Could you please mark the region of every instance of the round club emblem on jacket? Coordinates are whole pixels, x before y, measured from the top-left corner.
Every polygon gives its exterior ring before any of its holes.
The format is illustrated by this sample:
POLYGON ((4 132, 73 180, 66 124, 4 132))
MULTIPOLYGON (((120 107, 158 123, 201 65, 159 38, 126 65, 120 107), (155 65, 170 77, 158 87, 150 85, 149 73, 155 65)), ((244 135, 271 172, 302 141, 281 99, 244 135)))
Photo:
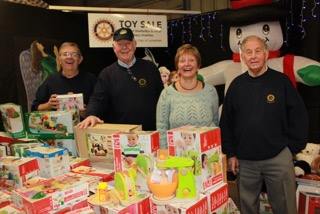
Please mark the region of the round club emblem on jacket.
POLYGON ((268 94, 266 98, 267 98, 267 103, 274 103, 275 101, 275 95, 271 94, 268 94))

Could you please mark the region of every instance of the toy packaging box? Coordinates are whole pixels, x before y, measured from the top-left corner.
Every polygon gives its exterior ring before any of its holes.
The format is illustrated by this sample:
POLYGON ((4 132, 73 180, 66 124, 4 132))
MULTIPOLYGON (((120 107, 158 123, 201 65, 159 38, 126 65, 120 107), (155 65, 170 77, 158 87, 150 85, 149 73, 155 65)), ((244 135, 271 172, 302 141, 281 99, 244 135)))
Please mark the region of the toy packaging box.
POLYGON ((12 192, 13 198, 12 196, 13 204, 17 207, 25 211, 29 214, 42 214, 53 213, 62 209, 66 207, 71 206, 81 201, 86 200, 89 194, 89 188, 88 183, 90 183, 88 176, 81 175, 72 173, 68 173, 58 177, 41 182, 29 188, 21 188, 17 189, 12 192))
POLYGON ((6 132, 8 132, 12 137, 17 138, 22 138, 26 136, 23 118, 23 114, 21 108, 21 106, 11 103, 8 103, 0 105, 0 109, 4 128, 6 132))
POLYGON ((151 213, 154 214, 162 213, 165 214, 171 214, 175 213, 180 214, 205 214, 209 213, 208 203, 207 196, 200 194, 199 193, 199 197, 197 199, 193 200, 192 201, 188 200, 184 202, 183 201, 179 202, 167 203, 164 205, 158 205, 152 202, 152 198, 150 201, 151 209, 151 213))
POLYGON ((18 157, 27 157, 27 153, 26 155, 27 149, 43 146, 45 144, 38 142, 31 142, 29 143, 15 143, 10 145, 12 155, 18 157))
POLYGON ((12 205, 11 204, 4 207, 0 208, 0 213, 3 214, 23 214, 26 212, 22 211, 24 210, 18 209, 12 205))
POLYGON ((80 166, 85 166, 90 167, 91 165, 90 160, 87 158, 82 158, 71 156, 69 156, 70 170, 71 170, 80 166))
POLYGON ((299 193, 298 209, 298 213, 301 214, 315 214, 319 213, 320 209, 320 193, 302 192, 299 193))
POLYGON ((72 116, 70 112, 62 111, 34 111, 36 112, 26 113, 26 127, 27 133, 29 138, 44 139, 74 139, 73 125, 72 116))
POLYGON ((84 109, 83 94, 81 93, 77 94, 73 94, 57 95, 57 97, 56 97, 59 102, 58 110, 71 112, 72 114, 73 124, 75 125, 80 122, 80 115, 79 111, 80 109, 84 109))
POLYGON ((97 176, 101 178, 101 181, 108 182, 113 180, 114 172, 113 170, 102 168, 98 168, 87 166, 79 166, 70 170, 72 171, 70 172, 76 173, 88 175, 97 176))
POLYGON ((78 156, 78 153, 76 143, 74 139, 47 139, 42 141, 49 146, 58 147, 67 149, 69 154, 73 156, 78 156))
POLYGON ((115 206, 111 204, 107 205, 97 206, 92 206, 96 212, 97 213, 119 214, 125 214, 129 213, 140 214, 149 214, 151 213, 150 208, 150 204, 149 195, 147 194, 142 194, 138 197, 141 199, 136 199, 138 200, 133 203, 124 205, 117 205, 115 206))
POLYGON ((148 188, 146 184, 146 176, 150 173, 153 168, 157 150, 160 148, 159 137, 159 131, 136 131, 138 132, 123 133, 125 132, 118 133, 113 135, 114 159, 115 172, 127 170, 134 165, 138 167, 136 182, 138 189, 144 191, 148 191, 148 188))
POLYGON ((197 187, 197 191, 204 192, 211 187, 222 182, 223 178, 223 174, 221 144, 221 140, 220 129, 217 127, 205 127, 185 126, 170 130, 167 131, 168 147, 169 155, 186 157, 191 158, 194 162, 194 174, 196 178, 197 187))
POLYGON ((67 150, 62 148, 48 147, 43 146, 41 147, 37 147, 29 149, 26 152, 27 156, 37 158, 40 168, 40 176, 47 178, 49 178, 63 174, 69 172, 70 167, 69 162, 69 158, 67 150))
POLYGON ((39 168, 38 161, 34 158, 19 158, 11 156, 7 156, 7 157, 0 158, 0 174, 2 179, 12 180, 14 181, 13 183, 15 187, 21 187, 30 179, 39 175, 39 168))
POLYGON ((0 191, 0 208, 2 208, 10 204, 11 204, 11 194, 9 192, 5 191, 0 191))
POLYGON ((113 158, 114 158, 113 151, 113 146, 112 135, 117 132, 121 131, 128 132, 134 131, 141 130, 141 125, 112 124, 98 124, 93 127, 89 127, 85 129, 81 129, 77 127, 74 127, 76 144, 79 155, 82 158, 87 158, 92 162, 90 163, 95 163, 99 162, 105 167, 110 169, 114 169, 113 158))
POLYGON ((214 213, 221 214, 226 213, 225 210, 227 210, 227 204, 229 196, 228 195, 228 187, 227 183, 220 183, 220 184, 215 186, 210 189, 205 193, 208 199, 209 211, 209 212, 214 213))

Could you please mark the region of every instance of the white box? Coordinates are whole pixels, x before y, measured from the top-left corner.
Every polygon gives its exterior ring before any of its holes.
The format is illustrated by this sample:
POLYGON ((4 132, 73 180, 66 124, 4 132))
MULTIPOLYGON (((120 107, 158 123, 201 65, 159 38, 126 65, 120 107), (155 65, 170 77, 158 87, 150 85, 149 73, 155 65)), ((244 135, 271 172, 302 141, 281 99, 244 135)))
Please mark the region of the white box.
POLYGON ((79 94, 73 94, 57 95, 57 97, 56 97, 59 102, 58 110, 71 112, 72 113, 73 123, 75 125, 80 122, 80 110, 84 109, 83 94, 81 93, 77 93, 79 94))
POLYGON ((21 107, 21 106, 11 103, 8 103, 0 105, 0 111, 2 116, 2 120, 4 128, 12 137, 17 138, 22 138, 26 136, 25 130, 23 117, 23 113, 21 107))
POLYGON ((194 160, 195 164, 194 168, 194 172, 196 179, 197 187, 197 191, 204 192, 211 187, 222 182, 223 180, 223 174, 221 144, 220 129, 217 127, 205 127, 186 126, 170 130, 167 133, 169 155, 180 156, 188 157, 194 160))
POLYGON ((47 178, 51 178, 52 177, 61 175, 65 173, 69 172, 70 167, 69 160, 68 152, 67 150, 63 148, 47 147, 36 147, 34 148, 28 149, 26 153, 28 157, 33 157, 37 158, 38 161, 40 166, 40 176, 47 178))

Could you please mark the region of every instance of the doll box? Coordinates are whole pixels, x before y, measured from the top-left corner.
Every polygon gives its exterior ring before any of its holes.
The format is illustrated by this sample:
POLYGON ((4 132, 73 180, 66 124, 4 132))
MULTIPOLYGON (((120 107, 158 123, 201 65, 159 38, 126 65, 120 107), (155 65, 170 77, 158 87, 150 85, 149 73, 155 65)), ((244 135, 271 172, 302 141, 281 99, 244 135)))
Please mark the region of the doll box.
POLYGON ((34 158, 19 158, 11 156, 6 156, 8 157, 0 158, 0 166, 2 177, 9 180, 13 180, 16 187, 22 187, 27 181, 28 180, 38 175, 39 173, 39 168, 38 161, 34 158))
POLYGON ((11 103, 8 103, 0 105, 0 110, 5 131, 9 133, 12 137, 17 138, 22 138, 26 136, 25 131, 24 123, 23 119, 23 115, 22 111, 21 106, 11 103))
POLYGON ((110 169, 114 168, 113 160, 114 156, 113 155, 112 134, 121 131, 126 132, 137 131, 142 129, 141 125, 114 124, 98 124, 93 127, 89 127, 85 129, 81 129, 77 127, 74 127, 76 143, 79 155, 82 158, 88 158, 92 163, 97 162, 102 162, 104 166, 110 169))
POLYGON ((80 201, 86 200, 89 192, 88 182, 90 178, 75 174, 69 173, 62 176, 56 177, 29 188, 20 188, 13 191, 13 202, 16 207, 23 209, 28 213, 37 214, 46 214, 53 211, 57 211, 65 207, 70 206, 80 201))
POLYGON ((181 199, 181 202, 170 203, 170 202, 164 205, 157 205, 152 202, 152 198, 150 201, 151 211, 152 214, 165 213, 172 214, 170 213, 189 214, 200 214, 209 213, 208 206, 208 201, 206 196, 201 194, 200 194, 197 200, 193 200, 193 201, 188 200, 184 202, 181 199))
POLYGON ((43 139, 74 139, 72 116, 70 112, 62 111, 34 111, 36 112, 26 113, 26 126, 28 137, 32 138, 43 139))
POLYGON ((47 178, 51 178, 52 177, 61 175, 65 173, 69 172, 70 167, 69 162, 69 158, 67 150, 62 148, 49 147, 41 146, 43 147, 38 147, 32 148, 27 150, 26 155, 30 157, 34 157, 38 160, 40 167, 40 176, 47 178))
POLYGON ((212 213, 224 213, 220 210, 224 210, 226 205, 228 201, 228 187, 227 183, 220 183, 220 184, 210 189, 205 193, 207 197, 209 206, 209 211, 212 213))
POLYGON ((194 172, 196 179, 196 184, 198 191, 203 192, 209 189, 209 188, 222 182, 224 176, 223 175, 221 144, 220 129, 217 127, 204 127, 186 126, 170 130, 167 133, 169 155, 178 156, 188 157, 194 160, 195 164, 194 168, 194 172))

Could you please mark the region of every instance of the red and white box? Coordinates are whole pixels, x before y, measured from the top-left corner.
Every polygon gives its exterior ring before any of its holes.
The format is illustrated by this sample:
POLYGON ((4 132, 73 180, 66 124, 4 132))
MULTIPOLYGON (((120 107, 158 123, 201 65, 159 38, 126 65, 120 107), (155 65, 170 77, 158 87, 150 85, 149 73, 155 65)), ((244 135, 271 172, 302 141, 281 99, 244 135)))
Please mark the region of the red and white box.
POLYGON ((167 131, 168 147, 169 151, 169 155, 178 156, 188 157, 194 160, 195 163, 194 168, 194 172, 196 179, 197 187, 197 191, 204 192, 211 187, 220 183, 223 181, 223 174, 221 144, 221 138, 220 129, 217 127, 204 127, 186 126, 181 127, 167 131))
POLYGON ((77 203, 80 201, 86 200, 89 194, 89 183, 88 178, 78 174, 70 173, 49 180, 36 186, 29 188, 21 188, 17 189, 12 192, 12 197, 13 203, 17 208, 22 209, 28 214, 46 214, 50 212, 59 211, 59 210, 77 203))
POLYGON ((22 214, 26 213, 22 210, 17 208, 10 204, 11 205, 8 205, 4 207, 0 208, 0 213, 7 214, 22 214))
POLYGON ((206 192, 206 195, 208 200, 209 208, 209 212, 212 213, 223 213, 223 210, 225 210, 228 203, 228 188, 227 183, 222 183, 210 189, 206 192))
POLYGON ((91 165, 90 160, 87 158, 73 157, 69 157, 70 159, 69 158, 70 168, 71 170, 80 166, 85 166, 90 167, 91 165))
POLYGON ((301 192, 299 194, 298 213, 301 214, 315 214, 319 213, 320 209, 320 195, 319 193, 301 192))
POLYGON ((101 181, 106 182, 112 181, 114 177, 114 171, 108 169, 91 167, 85 166, 78 166, 80 167, 73 168, 71 171, 71 172, 76 173, 88 175, 95 176, 97 176, 101 178, 101 181))
POLYGON ((27 181, 28 180, 39 175, 39 167, 38 162, 36 158, 19 158, 11 156, 7 156, 7 157, 0 158, 0 166, 2 177, 3 178, 9 180, 13 180, 14 182, 15 187, 22 187, 27 181))
POLYGON ((137 200, 136 202, 125 207, 126 206, 119 205, 115 206, 109 205, 97 206, 93 206, 95 213, 99 213, 118 214, 125 214, 129 213, 140 214, 151 214, 150 207, 150 200, 148 195, 145 195, 147 196, 140 199, 142 200, 137 200))
POLYGON ((189 201, 185 201, 181 200, 181 202, 170 203, 163 205, 157 205, 152 202, 152 200, 149 201, 151 201, 150 206, 151 204, 151 212, 152 214, 165 213, 172 214, 170 213, 189 214, 205 214, 209 213, 208 203, 207 196, 205 195, 200 194, 197 200, 189 201))
POLYGON ((157 151, 160 147, 159 138, 160 136, 158 131, 136 131, 138 132, 123 133, 125 132, 114 134, 113 137, 114 159, 115 172, 124 171, 130 168, 132 164, 136 164, 139 169, 137 174, 136 183, 139 191, 147 191, 149 190, 147 186, 146 177, 150 172, 153 167, 157 151), (136 158, 140 155, 139 159, 136 158))

